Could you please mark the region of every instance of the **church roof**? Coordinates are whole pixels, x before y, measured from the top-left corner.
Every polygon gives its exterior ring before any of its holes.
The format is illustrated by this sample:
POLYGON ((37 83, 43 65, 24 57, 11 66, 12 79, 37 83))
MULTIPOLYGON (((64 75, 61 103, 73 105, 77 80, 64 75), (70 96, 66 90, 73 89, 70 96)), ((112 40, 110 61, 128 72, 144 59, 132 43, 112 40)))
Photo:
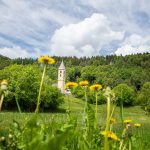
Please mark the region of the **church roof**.
POLYGON ((64 62, 62 61, 60 65, 59 69, 65 69, 64 62))

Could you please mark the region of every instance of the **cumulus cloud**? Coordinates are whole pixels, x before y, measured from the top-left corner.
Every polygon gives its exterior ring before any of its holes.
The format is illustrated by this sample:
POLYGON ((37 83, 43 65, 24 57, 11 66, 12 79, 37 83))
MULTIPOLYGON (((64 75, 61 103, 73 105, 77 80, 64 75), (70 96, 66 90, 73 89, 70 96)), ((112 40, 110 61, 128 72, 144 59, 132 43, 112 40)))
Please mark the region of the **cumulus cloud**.
POLYGON ((33 50, 31 51, 27 51, 27 50, 22 48, 18 46, 15 46, 11 47, 1 47, 0 50, 0 54, 7 57, 14 59, 15 58, 27 58, 31 57, 32 58, 36 58, 42 55, 42 52, 38 49, 33 50))
POLYGON ((139 35, 135 34, 132 35, 126 38, 124 42, 123 41, 122 46, 117 49, 115 53, 117 55, 124 55, 122 56, 126 55, 139 53, 150 52, 150 36, 147 36, 143 37, 139 35))
MULTIPOLYGON (((36 1, 16 0, 11 1, 9 0, 4 0, 0 1, 0 25, 1 23, 0 29, 0 33, 7 36, 11 36, 11 40, 12 40, 18 44, 18 46, 22 47, 22 43, 26 45, 30 45, 36 48, 47 49, 48 47, 47 42, 48 44, 49 38, 56 27, 61 26, 78 21, 74 16, 70 16, 70 14, 65 13, 61 10, 59 9, 55 9, 55 7, 51 6, 51 2, 49 2, 44 6, 42 5, 46 4, 46 0, 43 0, 40 4, 36 1), (23 42, 20 43, 19 44, 18 40, 23 42)), ((6 47, 8 46, 6 43, 6 47)))
POLYGON ((104 15, 96 13, 94 13, 91 17, 87 18, 86 18, 82 21, 74 24, 70 24, 63 27, 55 31, 55 32, 51 40, 50 45, 52 55, 71 56, 79 56, 77 57, 85 56, 89 56, 98 55, 103 47, 103 46, 107 45, 111 42, 117 40, 121 40, 124 36, 124 32, 120 32, 114 31, 111 29, 110 24, 108 20, 104 15))

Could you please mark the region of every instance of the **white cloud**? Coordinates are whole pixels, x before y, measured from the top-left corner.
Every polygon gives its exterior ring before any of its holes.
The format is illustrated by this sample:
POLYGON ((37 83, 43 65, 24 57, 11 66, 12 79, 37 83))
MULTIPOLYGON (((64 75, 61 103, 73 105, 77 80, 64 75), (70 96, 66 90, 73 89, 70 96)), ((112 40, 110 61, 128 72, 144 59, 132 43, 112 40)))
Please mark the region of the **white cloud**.
POLYGON ((35 51, 30 51, 32 52, 25 50, 27 49, 22 49, 22 48, 18 46, 13 46, 15 47, 4 47, 0 48, 0 54, 4 56, 6 56, 13 59, 16 58, 27 58, 31 57, 32 58, 36 58, 42 55, 42 52, 38 49, 33 50, 35 51))
POLYGON ((132 34, 136 33, 138 34, 145 35, 143 34, 148 35, 149 32, 150 34, 150 28, 149 30, 150 22, 150 1, 146 0, 136 1, 138 0, 86 0, 86 2, 85 4, 85 0, 80 0, 81 2, 85 7, 88 6, 93 9, 97 11, 96 12, 102 13, 107 16, 110 22, 113 29, 125 30, 127 33, 132 34), (146 26, 147 28, 144 27, 146 26))
POLYGON ((95 13, 89 18, 87 18, 80 22, 75 24, 71 24, 64 26, 61 28, 55 31, 50 43, 50 47, 52 55, 67 56, 79 56, 77 57, 85 56, 89 56, 98 55, 101 48, 106 45, 115 40, 120 40, 124 37, 124 33, 122 32, 113 31, 110 26, 110 24, 108 20, 104 15, 95 13))
POLYGON ((0 54, 3 54, 1 55, 6 56, 10 58, 15 58, 20 57, 24 58, 29 56, 28 52, 26 50, 22 49, 19 47, 13 47, 11 48, 7 47, 3 47, 5 48, 0 48, 0 54))
POLYGON ((124 55, 122 56, 126 55, 139 53, 150 52, 150 36, 143 37, 139 35, 135 34, 132 35, 126 38, 124 42, 123 41, 122 46, 117 49, 115 53, 117 55, 124 55))
MULTIPOLYGON (((42 2, 39 6, 37 2, 32 1, 20 0, 12 0, 14 1, 8 0, 2 0, 2 3, 0 0, 0 24, 1 24, 0 28, 0 32, 4 35, 10 36, 13 39, 18 39, 24 43, 32 46, 45 49, 48 48, 47 42, 49 41, 49 37, 51 37, 51 31, 52 33, 55 28, 55 24, 57 27, 78 21, 78 19, 77 18, 66 13, 61 10, 57 9, 56 10, 54 6, 49 6, 48 4, 52 4, 49 2, 46 7, 41 5, 45 2, 42 2)), ((22 46, 18 41, 18 45, 22 47, 22 46)))

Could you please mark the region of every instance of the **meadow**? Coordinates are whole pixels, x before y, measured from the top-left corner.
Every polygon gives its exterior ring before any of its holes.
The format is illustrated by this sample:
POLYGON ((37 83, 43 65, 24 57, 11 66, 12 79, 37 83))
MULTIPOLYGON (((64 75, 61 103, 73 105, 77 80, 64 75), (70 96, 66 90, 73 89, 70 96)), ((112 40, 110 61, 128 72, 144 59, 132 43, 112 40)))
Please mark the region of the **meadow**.
MULTIPOLYGON (((150 133, 149 135, 150 127, 150 118, 147 114, 146 116, 145 113, 140 107, 141 106, 135 106, 133 107, 128 107, 124 108, 124 119, 127 119, 132 120, 132 124, 136 123, 140 123, 142 125, 141 126, 138 130, 140 130, 140 133, 142 137, 140 140, 140 148, 138 142, 138 150, 148 150, 150 145, 150 133)), ((10 129, 12 126, 14 121, 18 123, 21 129, 22 128, 23 128, 26 123, 33 117, 35 116, 35 113, 23 112, 22 113, 16 112, 9 112, 5 111, 0 113, 0 137, 4 136, 8 136, 10 129)), ((38 116, 37 123, 41 125, 42 124, 44 124, 48 126, 52 123, 55 129, 55 126, 58 126, 59 128, 67 123, 71 124, 70 123, 68 118, 68 114, 66 111, 68 107, 68 97, 64 97, 65 100, 63 104, 61 104, 57 112, 53 112, 39 113, 38 116)), ((84 121, 84 111, 85 103, 83 100, 75 98, 72 95, 69 100, 71 113, 70 111, 70 116, 76 118, 78 126, 80 126, 80 128, 84 127, 85 122, 84 121)), ((106 123, 106 105, 98 105, 98 119, 97 123, 100 128, 104 128, 104 127, 106 123)), ((114 130, 115 133, 120 134, 121 132, 119 122, 120 119, 119 114, 119 107, 117 107, 113 116, 117 120, 113 130, 114 130)), ((131 134, 136 134, 137 130, 137 129, 133 129, 131 134)), ((93 110, 95 109, 95 105, 91 104, 90 105, 93 110)), ((137 150, 137 146, 131 148, 137 150)), ((118 148, 112 148, 111 146, 111 149, 120 149, 118 148)), ((134 139, 135 140, 133 137, 133 141, 135 145, 134 139)), ((39 149, 36 146, 35 149, 39 149)), ((73 147, 72 149, 77 149, 73 147)), ((96 149, 100 149, 98 148, 93 148, 96 149)), ((59 149, 63 149, 62 147, 59 149)), ((102 149, 104 148, 99 148, 102 149)))
MULTIPOLYGON (((141 106, 135 106, 131 107, 125 107, 124 110, 124 119, 130 119, 134 121, 134 122, 138 122, 142 124, 143 125, 148 126, 150 129, 150 117, 144 114, 146 113, 139 107, 141 106)), ((27 119, 34 115, 34 113, 24 112, 26 113, 13 112, 9 112, 5 111, 0 113, 0 119, 1 127, 9 127, 13 120, 15 120, 22 124, 23 124, 25 120, 24 119, 28 120, 27 119)), ((66 110, 68 106, 67 96, 66 98, 65 96, 64 102, 65 103, 61 104, 57 112, 52 112, 40 113, 40 120, 45 122, 46 123, 50 123, 52 118, 55 118, 55 121, 58 122, 66 122, 67 118, 66 117, 67 115, 66 110)), ((71 96, 70 101, 71 114, 77 116, 80 123, 81 121, 82 123, 82 119, 81 117, 83 114, 85 102, 82 100, 72 97, 71 96)), ((104 123, 105 125, 106 115, 106 105, 99 105, 98 108, 98 115, 99 123, 103 124, 104 123)), ((119 120, 119 107, 117 107, 115 113, 115 118, 118 118, 119 120)), ((95 106, 96 105, 90 104, 94 110, 95 106)))

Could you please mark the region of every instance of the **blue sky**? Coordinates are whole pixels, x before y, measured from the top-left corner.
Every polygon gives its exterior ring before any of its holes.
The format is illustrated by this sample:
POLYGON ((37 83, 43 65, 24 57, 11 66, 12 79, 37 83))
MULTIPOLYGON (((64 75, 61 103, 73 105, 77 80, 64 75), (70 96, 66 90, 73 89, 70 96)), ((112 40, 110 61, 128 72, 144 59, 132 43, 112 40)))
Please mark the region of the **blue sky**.
POLYGON ((137 53, 150 52, 150 0, 77 0, 44 0, 40 1, 36 0, 0 0, 0 54, 13 58, 22 57, 32 57, 36 58, 41 55, 58 56, 75 56, 80 57, 84 56, 107 55, 112 54, 121 55, 125 55, 137 53))

